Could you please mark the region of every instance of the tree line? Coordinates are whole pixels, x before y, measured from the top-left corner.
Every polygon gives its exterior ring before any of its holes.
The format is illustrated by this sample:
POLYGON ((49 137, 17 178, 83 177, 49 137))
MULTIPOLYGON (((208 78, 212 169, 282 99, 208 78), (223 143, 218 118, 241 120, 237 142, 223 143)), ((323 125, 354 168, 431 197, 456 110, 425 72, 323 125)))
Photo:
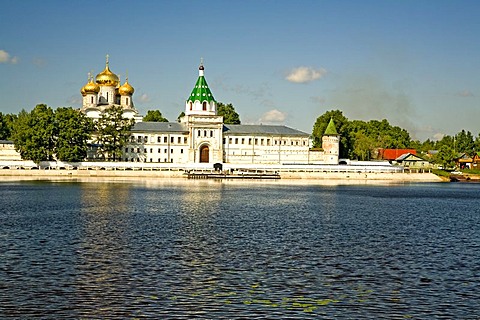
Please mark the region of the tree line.
POLYGON ((332 110, 326 112, 317 118, 313 128, 312 136, 313 140, 313 148, 322 148, 322 136, 330 120, 333 119, 340 137, 340 157, 361 160, 370 160, 375 159, 379 148, 390 149, 414 149, 421 154, 426 154, 430 151, 435 150, 432 158, 434 162, 444 165, 444 167, 451 167, 456 157, 460 154, 464 153, 472 157, 476 152, 480 151, 480 132, 475 139, 470 131, 462 130, 453 136, 445 135, 441 140, 435 141, 428 139, 423 142, 411 138, 408 131, 397 126, 392 126, 386 119, 365 121, 357 120, 350 120, 343 115, 342 111, 338 110, 332 110))
MULTIPOLYGON (((116 106, 105 109, 98 121, 94 121, 78 110, 70 107, 61 107, 54 110, 44 104, 39 104, 30 112, 23 110, 16 114, 0 114, 0 140, 10 140, 14 142, 15 148, 24 160, 31 160, 35 162, 58 160, 68 162, 77 162, 84 161, 87 157, 89 143, 93 144, 99 159, 116 161, 121 158, 122 152, 130 137, 130 131, 135 123, 133 119, 126 119, 122 116, 123 112, 122 108, 116 106)), ((240 124, 240 118, 232 104, 217 103, 217 114, 224 116, 224 123, 240 124)), ((169 122, 159 110, 148 110, 142 121, 163 122, 169 122)), ((180 113, 178 120, 185 113, 180 113)))
MULTIPOLYGON (((23 110, 18 114, 0 114, 0 140, 12 140, 23 159, 37 162, 56 159, 61 161, 72 162, 83 161, 87 156, 89 142, 96 145, 98 154, 101 159, 116 161, 121 158, 123 148, 128 141, 135 120, 123 118, 121 106, 108 108, 97 121, 93 121, 78 110, 68 107, 62 107, 55 110, 44 104, 39 104, 30 112, 23 110)), ((472 156, 480 149, 480 133, 475 138, 470 131, 462 130, 453 136, 445 135, 441 140, 435 141, 428 139, 423 142, 413 140, 407 130, 391 125, 386 119, 365 121, 347 119, 340 110, 332 110, 324 113, 317 118, 312 131, 313 148, 322 149, 322 137, 330 119, 333 119, 340 137, 340 157, 361 160, 370 160, 375 159, 379 148, 404 149, 415 149, 419 153, 426 153, 433 149, 437 151, 433 157, 434 162, 450 167, 460 152, 472 156)), ((217 107, 217 114, 223 116, 225 124, 241 124, 240 117, 231 103, 225 104, 218 102, 217 107)), ((169 122, 159 110, 148 110, 142 121, 169 122)), ((177 120, 185 115, 182 111, 177 120)))

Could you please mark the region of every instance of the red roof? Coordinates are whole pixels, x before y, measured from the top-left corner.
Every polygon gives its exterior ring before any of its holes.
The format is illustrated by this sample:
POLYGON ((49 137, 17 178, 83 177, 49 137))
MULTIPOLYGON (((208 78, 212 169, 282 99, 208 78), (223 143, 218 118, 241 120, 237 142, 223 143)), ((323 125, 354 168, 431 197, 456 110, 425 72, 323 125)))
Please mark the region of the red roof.
POLYGON ((385 160, 394 160, 404 154, 409 153, 416 155, 416 150, 414 149, 380 149, 379 151, 379 155, 380 159, 385 160))

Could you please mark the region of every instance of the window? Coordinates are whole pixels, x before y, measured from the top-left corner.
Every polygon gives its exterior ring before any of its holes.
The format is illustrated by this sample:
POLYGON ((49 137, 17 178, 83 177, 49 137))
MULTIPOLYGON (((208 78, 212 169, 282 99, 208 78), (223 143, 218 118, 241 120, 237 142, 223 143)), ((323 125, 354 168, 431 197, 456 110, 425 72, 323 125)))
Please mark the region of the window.
POLYGON ((94 102, 94 97, 92 95, 91 100, 92 105, 94 102))
POLYGON ((198 135, 196 136, 200 137, 201 136, 201 132, 202 131, 198 130, 198 135))
POLYGON ((204 137, 207 137, 207 132, 208 131, 204 130, 204 137))
POLYGON ((140 153, 140 148, 137 148, 137 153, 140 153))
POLYGON ((181 150, 180 148, 180 152, 182 155, 184 150, 182 148, 181 150))
POLYGON ((167 143, 167 137, 164 137, 164 143, 167 143))
POLYGON ((235 144, 238 144, 238 138, 235 138, 235 144))
POLYGON ((145 147, 144 152, 145 153, 147 153, 147 149, 145 147))
POLYGON ((207 109, 207 103, 208 102, 204 101, 202 107, 203 105, 203 111, 206 111, 207 109))
POLYGON ((213 130, 210 130, 210 137, 213 137, 213 130))
POLYGON ((270 139, 267 139, 267 145, 270 146, 271 145, 270 142, 271 142, 270 139))
POLYGON ((153 160, 154 159, 150 158, 150 162, 153 162, 153 160))
POLYGON ((142 139, 142 137, 140 136, 137 137, 137 142, 140 143, 141 143, 142 139))
POLYGON ((226 142, 226 138, 223 138, 223 143, 225 146, 226 142))
POLYGON ((192 110, 193 104, 190 100, 189 104, 190 112, 192 110))
POLYGON ((127 106, 129 103, 129 98, 127 96, 126 101, 127 106))
POLYGON ((264 139, 261 139, 261 145, 264 145, 264 139))
POLYGON ((173 150, 172 148, 170 152, 173 153, 174 148, 173 150))
POLYGON ((125 151, 127 154, 129 149, 127 147, 126 149, 125 147, 125 151))
POLYGON ((187 137, 184 137, 184 144, 187 144, 187 137))
POLYGON ((259 139, 255 138, 255 145, 258 145, 258 140, 259 139))
POLYGON ((148 141, 148 136, 145 136, 144 139, 144 143, 147 143, 148 141))
POLYGON ((164 149, 164 153, 167 153, 168 152, 167 149, 164 149))
POLYGON ((131 148, 131 153, 134 153, 134 148, 131 148))
POLYGON ((243 137, 241 140, 242 145, 243 144, 245 144, 245 139, 243 137))
POLYGON ((251 145, 252 143, 252 138, 249 138, 248 144, 251 145))
POLYGON ((150 149, 150 153, 153 153, 153 149, 151 147, 150 149))
POLYGON ((161 149, 159 147, 158 149, 158 153, 161 153, 161 149))
POLYGON ((181 137, 178 137, 177 142, 178 140, 178 144, 181 144, 181 137))
POLYGON ((229 144, 232 144, 232 138, 229 138, 229 144))
POLYGON ((171 137, 170 140, 171 143, 174 143, 174 137, 171 137))
POLYGON ((161 142, 161 138, 159 135, 157 138, 157 142, 160 143, 161 142))

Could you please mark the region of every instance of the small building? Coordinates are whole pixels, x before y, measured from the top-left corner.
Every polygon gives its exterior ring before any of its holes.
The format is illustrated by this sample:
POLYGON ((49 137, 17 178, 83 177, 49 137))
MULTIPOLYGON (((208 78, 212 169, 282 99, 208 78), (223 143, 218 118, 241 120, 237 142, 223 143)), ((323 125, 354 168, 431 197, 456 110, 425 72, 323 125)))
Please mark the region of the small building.
POLYGON ((472 159, 472 169, 480 169, 480 152, 476 152, 478 153, 475 153, 472 159))
POLYGON ((455 159, 454 159, 456 167, 462 169, 471 169, 472 167, 473 159, 465 153, 459 153, 455 159))
POLYGON ((386 160, 390 162, 394 161, 399 157, 403 155, 408 153, 414 155, 418 154, 417 153, 415 149, 385 149, 382 148, 378 149, 378 154, 377 159, 380 160, 386 160))
POLYGON ((0 140, 0 161, 11 161, 22 160, 20 154, 20 153, 15 150, 14 142, 13 141, 5 140, 0 140))
POLYGON ((414 154, 410 153, 405 153, 394 160, 393 164, 395 164, 402 165, 406 170, 419 172, 423 172, 423 171, 432 169, 432 166, 429 161, 426 160, 414 154))

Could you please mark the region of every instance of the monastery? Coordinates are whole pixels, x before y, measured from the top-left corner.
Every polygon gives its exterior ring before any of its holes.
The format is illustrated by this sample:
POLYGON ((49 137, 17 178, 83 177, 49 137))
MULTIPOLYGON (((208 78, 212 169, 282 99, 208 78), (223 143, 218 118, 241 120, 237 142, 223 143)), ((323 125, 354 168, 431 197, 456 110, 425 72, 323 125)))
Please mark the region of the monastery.
POLYGON ((210 163, 255 164, 339 164, 339 138, 333 120, 329 123, 322 141, 324 150, 312 150, 310 134, 282 125, 232 125, 223 123, 223 117, 217 114, 217 103, 206 81, 203 62, 198 69, 198 78, 185 103, 184 116, 177 122, 144 122, 134 106, 133 97, 134 90, 127 78, 124 84, 120 85, 119 77, 110 70, 107 56, 105 69, 95 77, 95 83, 90 75, 87 84, 81 88, 83 103, 81 110, 87 117, 98 119, 105 110, 113 106, 121 106, 124 111, 124 117, 136 119, 131 138, 123 153, 122 160, 128 162, 173 163, 178 164, 210 163))

